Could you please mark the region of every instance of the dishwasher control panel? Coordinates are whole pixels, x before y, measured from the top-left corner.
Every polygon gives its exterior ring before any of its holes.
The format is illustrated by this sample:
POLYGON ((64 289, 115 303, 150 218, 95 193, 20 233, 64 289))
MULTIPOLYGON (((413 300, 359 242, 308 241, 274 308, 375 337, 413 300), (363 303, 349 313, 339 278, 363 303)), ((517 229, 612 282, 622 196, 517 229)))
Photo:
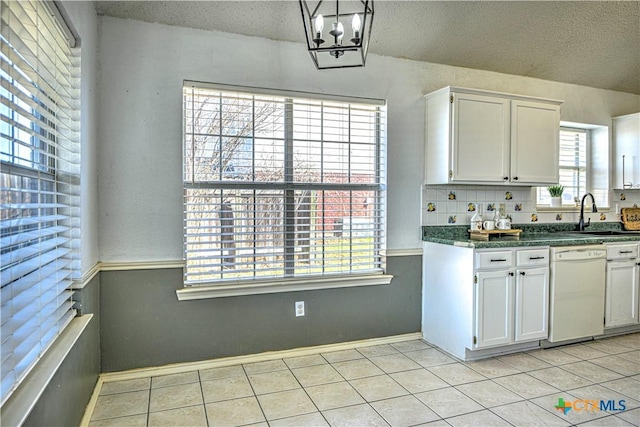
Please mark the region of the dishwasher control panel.
POLYGON ((554 247, 551 250, 552 261, 566 261, 577 260, 606 258, 607 252, 605 247, 601 245, 591 245, 587 246, 554 247))

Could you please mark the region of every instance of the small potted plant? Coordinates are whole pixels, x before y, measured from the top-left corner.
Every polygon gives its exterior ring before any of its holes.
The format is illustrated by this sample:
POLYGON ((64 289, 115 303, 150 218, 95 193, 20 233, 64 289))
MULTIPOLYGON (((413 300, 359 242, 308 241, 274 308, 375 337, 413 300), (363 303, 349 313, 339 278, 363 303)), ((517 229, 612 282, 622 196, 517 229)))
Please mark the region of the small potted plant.
POLYGON ((564 186, 560 185, 552 185, 547 188, 550 194, 551 198, 550 207, 561 207, 562 205, 562 195, 564 190, 564 186))

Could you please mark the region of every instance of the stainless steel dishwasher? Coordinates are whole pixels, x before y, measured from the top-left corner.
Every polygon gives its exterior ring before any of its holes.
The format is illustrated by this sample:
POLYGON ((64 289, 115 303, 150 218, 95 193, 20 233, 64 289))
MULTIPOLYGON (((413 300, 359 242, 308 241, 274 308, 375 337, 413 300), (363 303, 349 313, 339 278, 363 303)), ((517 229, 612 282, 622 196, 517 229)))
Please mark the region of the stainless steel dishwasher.
POLYGON ((606 248, 602 245, 552 247, 550 265, 550 305, 549 342, 559 342, 601 335, 604 330, 604 304, 605 298, 606 248))

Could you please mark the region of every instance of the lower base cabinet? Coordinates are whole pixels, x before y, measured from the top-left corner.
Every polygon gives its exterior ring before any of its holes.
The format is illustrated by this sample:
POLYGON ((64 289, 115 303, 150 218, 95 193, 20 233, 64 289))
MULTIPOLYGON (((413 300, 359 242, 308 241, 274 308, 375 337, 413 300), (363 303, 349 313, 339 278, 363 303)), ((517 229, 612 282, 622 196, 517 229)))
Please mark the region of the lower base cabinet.
POLYGON ((461 359, 468 360, 499 352, 506 347, 515 348, 532 348, 537 340, 548 338, 549 296, 549 247, 523 248, 477 249, 425 242, 423 258, 423 299, 422 332, 425 339, 461 359))
POLYGON ((495 257, 490 258, 490 262, 500 262, 504 259, 516 259, 516 266, 496 271, 478 271, 475 276, 475 331, 473 348, 478 349, 547 338, 548 332, 549 278, 548 262, 549 258, 549 249, 538 249, 514 250, 514 256, 508 256, 505 251, 495 252, 495 257), (527 265, 536 265, 539 267, 527 267, 527 265))

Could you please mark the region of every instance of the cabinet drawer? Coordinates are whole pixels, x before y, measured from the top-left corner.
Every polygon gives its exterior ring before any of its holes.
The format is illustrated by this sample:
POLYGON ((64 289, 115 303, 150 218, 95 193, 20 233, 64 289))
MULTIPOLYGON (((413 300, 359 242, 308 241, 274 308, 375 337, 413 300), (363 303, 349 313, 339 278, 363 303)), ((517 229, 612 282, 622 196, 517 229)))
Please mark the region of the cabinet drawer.
POLYGON ((476 253, 476 269, 498 269, 509 268, 513 266, 513 251, 492 251, 490 252, 480 252, 476 253))
POLYGON ((549 263, 549 249, 533 249, 531 250, 520 250, 516 252, 516 264, 518 267, 533 266, 547 266, 549 263))
POLYGON ((607 245, 607 259, 611 260, 620 259, 638 258, 638 244, 621 244, 619 245, 607 245))

